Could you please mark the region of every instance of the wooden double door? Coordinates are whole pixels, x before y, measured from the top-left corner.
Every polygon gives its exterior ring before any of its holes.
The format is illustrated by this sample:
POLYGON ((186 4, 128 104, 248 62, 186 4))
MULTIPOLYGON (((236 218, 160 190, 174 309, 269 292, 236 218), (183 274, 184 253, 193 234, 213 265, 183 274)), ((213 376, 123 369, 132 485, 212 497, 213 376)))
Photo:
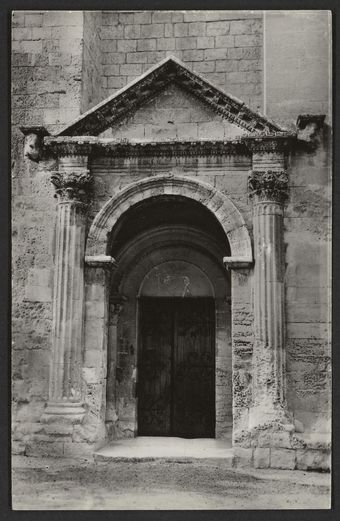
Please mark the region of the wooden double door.
POLYGON ((137 393, 138 403, 138 435, 143 436, 174 436, 190 438, 215 437, 215 307, 213 298, 140 298, 139 329, 138 375, 137 393))

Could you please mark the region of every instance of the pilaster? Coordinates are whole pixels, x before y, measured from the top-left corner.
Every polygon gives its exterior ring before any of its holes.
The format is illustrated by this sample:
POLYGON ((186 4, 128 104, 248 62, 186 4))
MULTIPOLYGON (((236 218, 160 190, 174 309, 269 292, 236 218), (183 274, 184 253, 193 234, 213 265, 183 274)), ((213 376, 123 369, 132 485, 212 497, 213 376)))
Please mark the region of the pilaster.
POLYGON ((81 422, 85 411, 83 404, 82 387, 82 355, 83 333, 85 228, 86 214, 89 192, 92 178, 87 167, 87 156, 66 156, 58 158, 59 169, 51 175, 51 181, 56 188, 57 210, 53 303, 52 349, 50 372, 49 401, 42 417, 43 422, 66 421, 73 423, 81 422))
POLYGON ((287 409, 285 391, 285 326, 283 221, 284 204, 289 194, 289 181, 285 166, 285 154, 288 142, 273 137, 262 140, 255 140, 248 142, 253 154, 253 169, 248 180, 249 194, 253 202, 253 224, 254 246, 254 283, 253 288, 254 322, 253 373, 253 383, 252 402, 249 413, 249 429, 253 433, 264 428, 278 430, 293 431, 293 425, 287 409))
POLYGON ((89 421, 95 422, 101 437, 105 430, 105 418, 107 406, 106 401, 106 393, 108 362, 109 305, 110 283, 111 275, 117 264, 112 257, 104 255, 85 256, 85 320, 84 359, 83 376, 85 401, 89 410, 89 421))
POLYGON ((110 323, 109 327, 110 341, 108 352, 108 357, 107 392, 107 399, 106 416, 105 420, 108 425, 109 430, 114 430, 114 425, 118 417, 116 411, 116 394, 115 390, 116 380, 117 355, 119 338, 118 340, 118 327, 119 317, 123 309, 126 297, 119 295, 115 295, 110 298, 110 323))

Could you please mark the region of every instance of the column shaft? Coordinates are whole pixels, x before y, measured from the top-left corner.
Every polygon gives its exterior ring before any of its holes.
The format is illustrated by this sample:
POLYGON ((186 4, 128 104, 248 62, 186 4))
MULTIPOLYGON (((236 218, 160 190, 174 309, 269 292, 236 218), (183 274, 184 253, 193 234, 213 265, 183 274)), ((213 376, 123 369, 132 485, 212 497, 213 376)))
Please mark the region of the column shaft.
POLYGON ((84 258, 85 236, 84 209, 82 203, 71 201, 59 203, 58 207, 54 286, 53 335, 53 341, 52 372, 50 382, 50 401, 64 400, 71 401, 81 401, 81 364, 83 317, 84 280, 84 258))
POLYGON ((253 401, 250 413, 250 428, 274 422, 289 422, 285 396, 285 351, 284 347, 285 337, 284 280, 283 223, 283 205, 288 193, 288 176, 282 169, 284 162, 283 153, 262 153, 253 155, 253 170, 249 180, 249 185, 253 199, 253 221, 255 266, 254 267, 254 334, 255 338, 253 352, 253 401))
POLYGON ((84 288, 84 262, 85 240, 87 197, 87 189, 92 179, 87 169, 87 156, 67 156, 59 158, 59 170, 53 174, 51 180, 56 188, 56 196, 58 200, 57 210, 55 256, 53 303, 52 349, 49 392, 49 401, 41 420, 46 422, 57 421, 63 417, 74 423, 82 420, 85 410, 82 404, 82 362, 83 340, 84 288))
POLYGON ((254 242, 255 256, 254 279, 254 309, 255 329, 254 372, 254 407, 261 406, 268 410, 283 402, 284 398, 283 373, 284 317, 283 299, 284 295, 282 244, 283 239, 282 232, 282 208, 279 203, 268 201, 257 201, 254 206, 254 242))

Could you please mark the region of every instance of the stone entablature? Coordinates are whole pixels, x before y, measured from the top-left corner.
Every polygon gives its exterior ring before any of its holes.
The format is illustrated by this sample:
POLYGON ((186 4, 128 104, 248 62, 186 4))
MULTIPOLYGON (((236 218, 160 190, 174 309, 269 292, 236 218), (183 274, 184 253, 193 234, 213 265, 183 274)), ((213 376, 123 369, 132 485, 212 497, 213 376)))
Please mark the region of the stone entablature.
MULTIPOLYGON (((133 158, 134 157, 203 157, 233 155, 247 155, 278 152, 286 152, 296 144, 296 134, 283 132, 270 135, 256 134, 229 140, 178 140, 154 141, 119 140, 104 138, 99 138, 95 136, 46 136, 36 144, 35 153, 36 160, 64 156, 89 156, 93 157, 110 156, 133 158)), ((30 136, 38 136, 46 129, 24 127, 23 132, 30 136)))
POLYGON ((229 141, 219 140, 165 141, 158 142, 150 141, 139 141, 117 140, 83 136, 71 137, 56 136, 58 137, 47 137, 44 141, 44 153, 51 156, 68 155, 76 155, 85 153, 93 157, 104 156, 113 156, 130 158, 137 157, 204 157, 230 155, 250 155, 249 151, 242 140, 233 140, 229 141))

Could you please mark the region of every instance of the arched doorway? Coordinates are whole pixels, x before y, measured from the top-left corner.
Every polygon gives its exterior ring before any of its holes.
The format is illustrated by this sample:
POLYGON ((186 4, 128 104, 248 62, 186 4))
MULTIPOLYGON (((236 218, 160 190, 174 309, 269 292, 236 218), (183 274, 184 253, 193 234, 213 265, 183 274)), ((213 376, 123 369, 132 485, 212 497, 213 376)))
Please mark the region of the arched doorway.
POLYGON ((156 266, 166 261, 186 261, 204 271, 212 285, 215 297, 215 438, 230 437, 231 427, 234 434, 246 424, 248 416, 247 397, 242 390, 245 369, 244 356, 247 364, 251 363, 243 336, 239 334, 240 323, 250 304, 251 279, 248 270, 226 270, 222 260, 226 256, 228 265, 239 267, 252 263, 252 251, 250 237, 243 218, 231 199, 208 184, 186 176, 159 175, 146 178, 129 185, 108 201, 96 216, 90 228, 86 246, 85 325, 85 356, 91 355, 91 364, 99 377, 88 382, 86 391, 91 410, 106 426, 106 435, 109 439, 138 436, 137 394, 138 338, 138 302, 140 289, 145 276, 156 266), (98 358, 95 346, 102 346, 98 358))
POLYGON ((196 265, 186 261, 176 260, 169 260, 153 267, 143 280, 140 290, 138 303, 137 402, 137 423, 138 435, 147 436, 177 436, 191 438, 215 436, 215 297, 213 287, 206 274, 196 265))
POLYGON ((223 256, 229 254, 229 243, 219 223, 203 205, 180 196, 161 196, 150 198, 132 207, 117 221, 110 238, 111 254, 117 261, 118 267, 112 278, 110 292, 111 303, 108 347, 107 402, 107 423, 112 437, 120 437, 141 435, 195 437, 218 437, 229 436, 232 423, 232 376, 230 312, 230 277, 222 262, 223 256), (117 302, 121 303, 117 317, 117 302))

